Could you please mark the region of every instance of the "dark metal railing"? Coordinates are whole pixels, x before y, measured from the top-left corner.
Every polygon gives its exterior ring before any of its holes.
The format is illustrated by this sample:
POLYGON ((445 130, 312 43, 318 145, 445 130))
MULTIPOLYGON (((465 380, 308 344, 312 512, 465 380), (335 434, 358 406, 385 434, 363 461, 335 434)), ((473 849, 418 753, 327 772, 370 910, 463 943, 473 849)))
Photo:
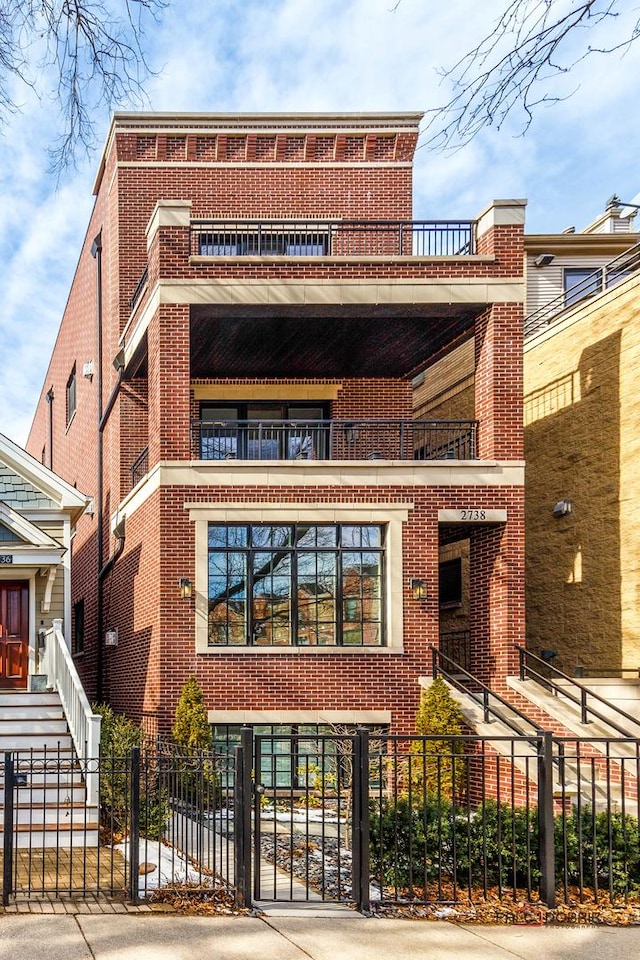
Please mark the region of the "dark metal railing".
POLYGON ((599 269, 594 271, 537 310, 527 316, 524 321, 524 333, 525 339, 534 335, 544 328, 562 312, 614 286, 640 269, 640 242, 599 269))
POLYGON ((470 671, 471 665, 470 631, 467 629, 444 631, 440 632, 439 639, 439 650, 441 654, 462 667, 466 671, 470 671))
POLYGON ((137 284, 133 294, 130 300, 129 306, 130 312, 132 312, 148 282, 148 266, 145 267, 137 284))
POLYGON ((130 468, 131 474, 131 488, 135 487, 138 482, 145 476, 148 471, 149 449, 147 445, 140 453, 130 468))
POLYGON ((251 420, 225 421, 200 420, 192 422, 192 454, 194 459, 211 460, 239 459, 246 460, 438 460, 445 459, 470 460, 476 458, 477 421, 377 420, 279 420, 275 421, 251 420))
POLYGON ((476 221, 344 220, 333 221, 307 220, 232 220, 195 220, 191 222, 190 254, 194 256, 227 257, 260 256, 309 257, 407 256, 422 257, 453 256, 470 256, 476 252, 476 221))
POLYGON ((537 723, 494 691, 463 667, 434 646, 430 645, 432 660, 432 674, 434 678, 441 675, 454 687, 469 696, 481 706, 483 711, 483 722, 487 724, 497 720, 503 723, 517 735, 524 736, 542 736, 546 731, 537 723), (520 721, 527 728, 524 732, 514 718, 520 721))
POLYGON ((629 737, 555 737, 548 732, 411 736, 357 728, 338 728, 326 735, 307 730, 285 735, 278 726, 265 733, 245 726, 239 736, 208 751, 184 751, 171 741, 151 740, 129 750, 78 762, 72 752, 62 748, 5 752, 0 795, 4 799, 2 894, 3 906, 19 900, 106 896, 131 900, 156 899, 196 896, 206 901, 234 903, 247 908, 258 899, 347 901, 364 912, 389 903, 463 903, 507 897, 534 910, 556 901, 635 899, 640 885, 640 859, 638 855, 640 739, 629 737), (100 807, 88 808, 83 795, 89 764, 99 770, 100 807))
POLYGON ((519 678, 523 681, 529 677, 539 683, 555 696, 561 696, 570 701, 580 708, 581 723, 587 723, 594 719, 600 720, 624 737, 636 737, 640 731, 640 721, 606 699, 563 672, 548 661, 520 646, 516 646, 519 658, 519 678), (605 708, 604 714, 594 703, 605 708))

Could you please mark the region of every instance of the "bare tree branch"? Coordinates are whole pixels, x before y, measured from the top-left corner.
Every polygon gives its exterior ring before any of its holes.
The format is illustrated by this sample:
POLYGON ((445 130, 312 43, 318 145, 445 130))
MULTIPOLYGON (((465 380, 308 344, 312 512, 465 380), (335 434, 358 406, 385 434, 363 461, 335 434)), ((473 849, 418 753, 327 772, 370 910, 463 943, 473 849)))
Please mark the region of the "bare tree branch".
POLYGON ((145 102, 143 84, 150 71, 144 52, 144 23, 157 19, 169 0, 0 0, 0 124, 6 122, 7 115, 18 108, 9 92, 16 80, 29 86, 40 95, 49 94, 46 84, 52 69, 57 79, 55 97, 61 114, 63 130, 57 145, 51 152, 52 166, 59 171, 74 162, 78 147, 88 150, 95 144, 94 114, 97 107, 113 108, 142 106, 145 102))
POLYGON ((603 55, 628 49, 640 36, 640 18, 635 10, 634 20, 627 28, 626 34, 612 42, 592 45, 590 39, 600 40, 605 27, 620 16, 620 0, 510 0, 496 24, 486 36, 451 67, 440 71, 443 82, 453 85, 453 92, 449 100, 440 106, 427 111, 425 126, 426 140, 423 145, 438 149, 453 149, 468 144, 484 127, 493 126, 500 129, 507 118, 517 110, 522 112, 522 134, 527 130, 539 106, 567 99, 571 94, 561 95, 554 91, 554 79, 569 73, 578 63, 595 54, 603 55))

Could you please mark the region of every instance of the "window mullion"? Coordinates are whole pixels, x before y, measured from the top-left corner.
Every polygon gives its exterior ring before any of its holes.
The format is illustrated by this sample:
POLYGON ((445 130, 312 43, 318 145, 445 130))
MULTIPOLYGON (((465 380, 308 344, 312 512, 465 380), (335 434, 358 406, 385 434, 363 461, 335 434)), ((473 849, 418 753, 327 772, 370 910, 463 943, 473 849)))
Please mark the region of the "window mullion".
POLYGON ((254 589, 254 580, 253 576, 254 560, 254 551, 251 527, 247 527, 247 572, 246 576, 247 584, 247 645, 254 645, 254 599, 253 595, 254 589))
POLYGON ((291 558, 291 579, 290 583, 291 599, 291 639, 292 645, 298 645, 298 618, 299 614, 298 595, 298 560, 299 556, 298 543, 298 526, 293 524, 293 536, 291 558))

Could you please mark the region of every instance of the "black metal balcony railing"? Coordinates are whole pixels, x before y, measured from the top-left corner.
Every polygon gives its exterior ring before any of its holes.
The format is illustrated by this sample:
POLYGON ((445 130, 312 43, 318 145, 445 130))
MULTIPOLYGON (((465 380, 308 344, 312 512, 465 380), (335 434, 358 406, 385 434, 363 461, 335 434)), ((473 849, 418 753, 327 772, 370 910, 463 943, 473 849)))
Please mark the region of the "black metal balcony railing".
POLYGON ((211 460, 239 459, 246 460, 373 460, 380 459, 405 460, 476 459, 477 421, 367 420, 260 421, 256 420, 226 421, 199 420, 192 423, 192 452, 194 459, 211 460))
POLYGON ((640 269, 640 243, 638 243, 602 267, 595 270, 575 284, 568 287, 563 293, 549 301, 545 305, 526 317, 524 323, 524 335, 526 339, 534 335, 547 326, 564 310, 577 305, 594 296, 616 285, 640 269))
POLYGON ((131 472, 131 488, 135 487, 138 482, 145 476, 148 471, 148 465, 149 449, 147 445, 140 453, 130 468, 131 472))
POLYGON ((196 220, 191 223, 190 255, 217 257, 262 256, 307 257, 342 256, 407 256, 424 257, 447 256, 468 256, 475 253, 476 221, 366 221, 360 220, 314 221, 196 220))

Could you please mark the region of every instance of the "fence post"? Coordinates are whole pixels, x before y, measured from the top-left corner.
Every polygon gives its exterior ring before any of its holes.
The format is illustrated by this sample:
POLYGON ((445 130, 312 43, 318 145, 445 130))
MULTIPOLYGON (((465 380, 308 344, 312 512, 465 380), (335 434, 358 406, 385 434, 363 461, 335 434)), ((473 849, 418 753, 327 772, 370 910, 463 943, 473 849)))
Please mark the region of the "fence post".
POLYGON ((363 913, 370 913, 370 822, 369 799, 369 731, 365 729, 358 729, 354 738, 352 819, 353 817, 352 838, 352 886, 354 899, 357 909, 363 913))
POLYGON ((13 870, 13 842, 14 812, 13 799, 14 777, 14 761, 11 752, 4 752, 4 812, 3 835, 3 873, 2 906, 8 906, 10 896, 12 892, 13 870))
POLYGON ((241 733, 241 744, 235 748, 234 813, 234 846, 235 860, 234 879, 236 902, 239 906, 248 907, 252 906, 251 883, 251 792, 252 784, 251 773, 253 753, 253 733, 251 728, 243 727, 241 733))
POLYGON ((555 907, 555 858, 554 835, 553 790, 553 738, 551 732, 544 732, 538 743, 538 817, 539 839, 539 858, 541 870, 540 885, 540 900, 550 908, 555 907))
POLYGON ((129 842, 130 846, 129 854, 130 866, 130 899, 133 904, 139 903, 139 853, 140 831, 140 747, 133 747, 131 751, 130 818, 129 842))

